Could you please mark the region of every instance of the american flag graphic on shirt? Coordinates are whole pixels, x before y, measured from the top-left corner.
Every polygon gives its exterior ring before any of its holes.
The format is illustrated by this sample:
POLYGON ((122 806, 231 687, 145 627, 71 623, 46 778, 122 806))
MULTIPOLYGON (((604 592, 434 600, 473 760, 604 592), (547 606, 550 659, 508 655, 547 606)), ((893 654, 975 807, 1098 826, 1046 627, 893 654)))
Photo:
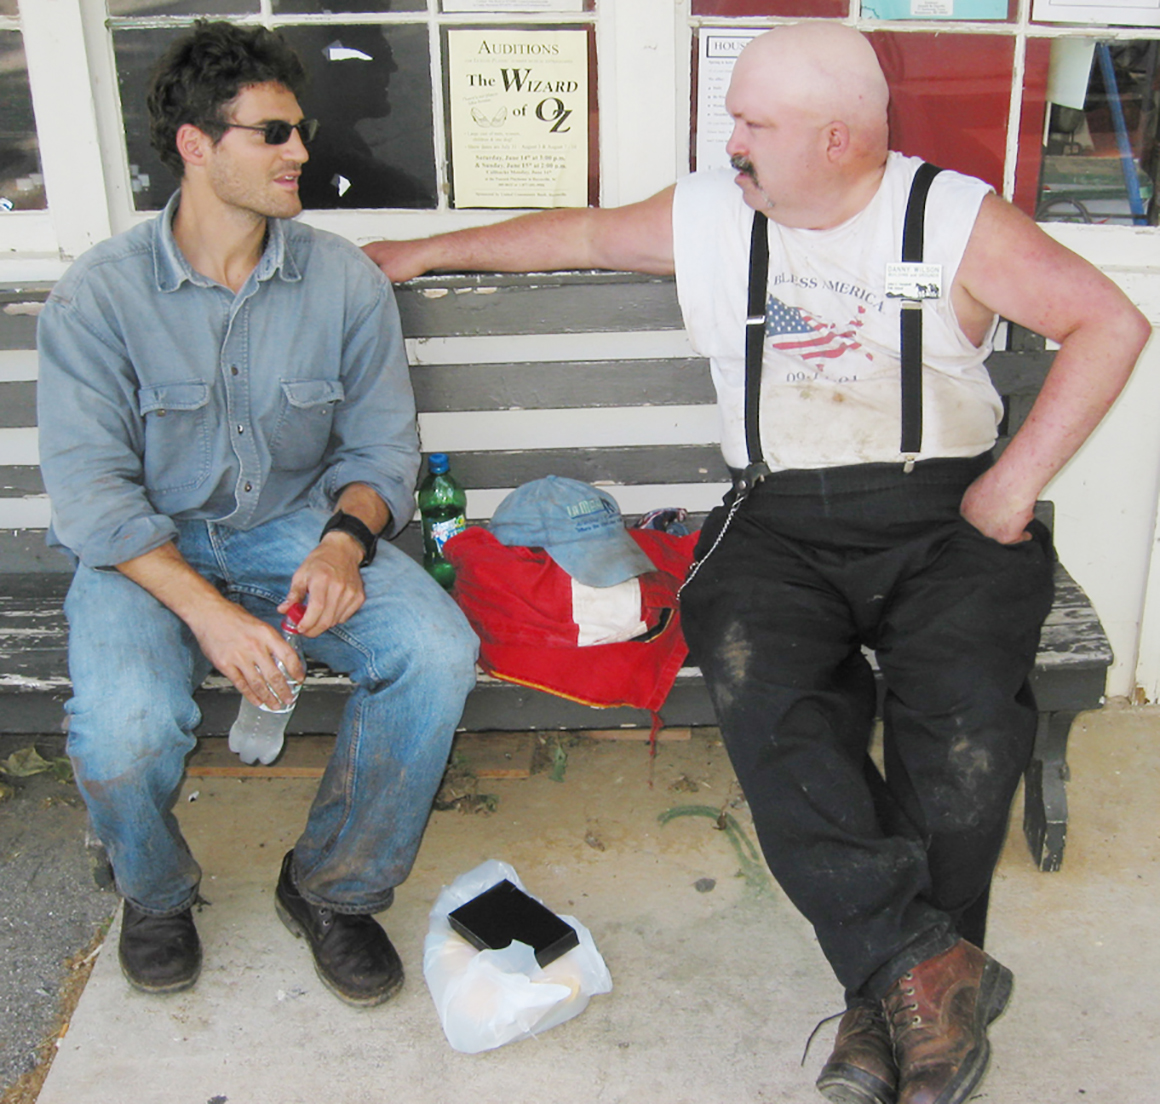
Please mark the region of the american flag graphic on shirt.
MULTIPOLYGON (((800 358, 820 370, 845 354, 861 348, 857 331, 863 324, 862 319, 851 320, 844 329, 818 320, 802 309, 790 306, 770 295, 767 303, 765 333, 767 341, 783 352, 800 358)), ((859 304, 858 314, 864 314, 865 308, 859 304)))

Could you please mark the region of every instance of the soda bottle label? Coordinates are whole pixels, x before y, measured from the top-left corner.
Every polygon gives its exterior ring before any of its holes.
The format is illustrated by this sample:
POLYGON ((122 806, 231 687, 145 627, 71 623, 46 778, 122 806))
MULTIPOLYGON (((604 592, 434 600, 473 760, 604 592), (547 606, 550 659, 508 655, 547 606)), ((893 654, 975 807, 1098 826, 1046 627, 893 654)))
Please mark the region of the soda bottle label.
POLYGON ((466 519, 462 513, 450 519, 431 522, 430 529, 430 535, 435 547, 437 554, 442 554, 444 544, 449 540, 466 529, 466 519))

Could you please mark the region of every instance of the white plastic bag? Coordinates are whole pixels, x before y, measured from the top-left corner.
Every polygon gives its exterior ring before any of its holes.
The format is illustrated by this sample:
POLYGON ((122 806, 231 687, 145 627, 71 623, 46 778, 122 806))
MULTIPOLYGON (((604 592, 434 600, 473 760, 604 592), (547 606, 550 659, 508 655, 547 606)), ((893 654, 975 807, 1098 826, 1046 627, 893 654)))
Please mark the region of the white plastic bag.
POLYGON ((429 929, 424 948, 424 975, 450 1046, 463 1053, 477 1053, 544 1031, 581 1013, 592 995, 612 991, 611 976, 587 929, 573 917, 561 916, 578 934, 580 944, 541 969, 530 946, 517 941, 502 950, 478 950, 451 929, 447 914, 506 878, 523 891, 527 892, 512 866, 490 859, 443 889, 431 911, 429 929))

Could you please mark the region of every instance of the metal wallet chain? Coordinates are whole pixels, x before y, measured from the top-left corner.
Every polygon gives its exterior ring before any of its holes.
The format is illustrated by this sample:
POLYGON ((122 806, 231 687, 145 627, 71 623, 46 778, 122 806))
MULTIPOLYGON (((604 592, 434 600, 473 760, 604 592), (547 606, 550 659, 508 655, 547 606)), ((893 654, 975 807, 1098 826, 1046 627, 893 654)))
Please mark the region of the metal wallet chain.
POLYGON ((677 593, 678 599, 726 535, 737 513, 753 488, 771 473, 763 458, 759 428, 760 386, 765 331, 766 295, 769 255, 767 218, 760 212, 755 212, 751 234, 749 274, 745 337, 745 431, 749 464, 734 484, 734 497, 723 525, 710 548, 693 565, 677 593))

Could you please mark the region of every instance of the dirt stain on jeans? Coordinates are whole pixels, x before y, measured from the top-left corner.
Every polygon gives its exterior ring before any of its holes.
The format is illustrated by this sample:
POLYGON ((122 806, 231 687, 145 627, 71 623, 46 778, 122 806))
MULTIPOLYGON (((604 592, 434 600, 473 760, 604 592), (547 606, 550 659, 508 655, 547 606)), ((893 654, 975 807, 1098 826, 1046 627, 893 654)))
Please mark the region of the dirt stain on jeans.
POLYGON ((747 681, 752 655, 752 644, 744 634, 742 627, 738 622, 733 622, 726 630, 714 651, 714 665, 717 675, 714 688, 718 709, 723 711, 733 699, 734 689, 743 686, 747 681))
POLYGON ((940 787, 943 797, 940 803, 948 822, 952 821, 961 829, 969 829, 977 826, 987 806, 991 805, 990 791, 994 784, 995 764, 991 753, 977 742, 967 737, 961 737, 950 747, 947 760, 948 772, 947 785, 940 787))

